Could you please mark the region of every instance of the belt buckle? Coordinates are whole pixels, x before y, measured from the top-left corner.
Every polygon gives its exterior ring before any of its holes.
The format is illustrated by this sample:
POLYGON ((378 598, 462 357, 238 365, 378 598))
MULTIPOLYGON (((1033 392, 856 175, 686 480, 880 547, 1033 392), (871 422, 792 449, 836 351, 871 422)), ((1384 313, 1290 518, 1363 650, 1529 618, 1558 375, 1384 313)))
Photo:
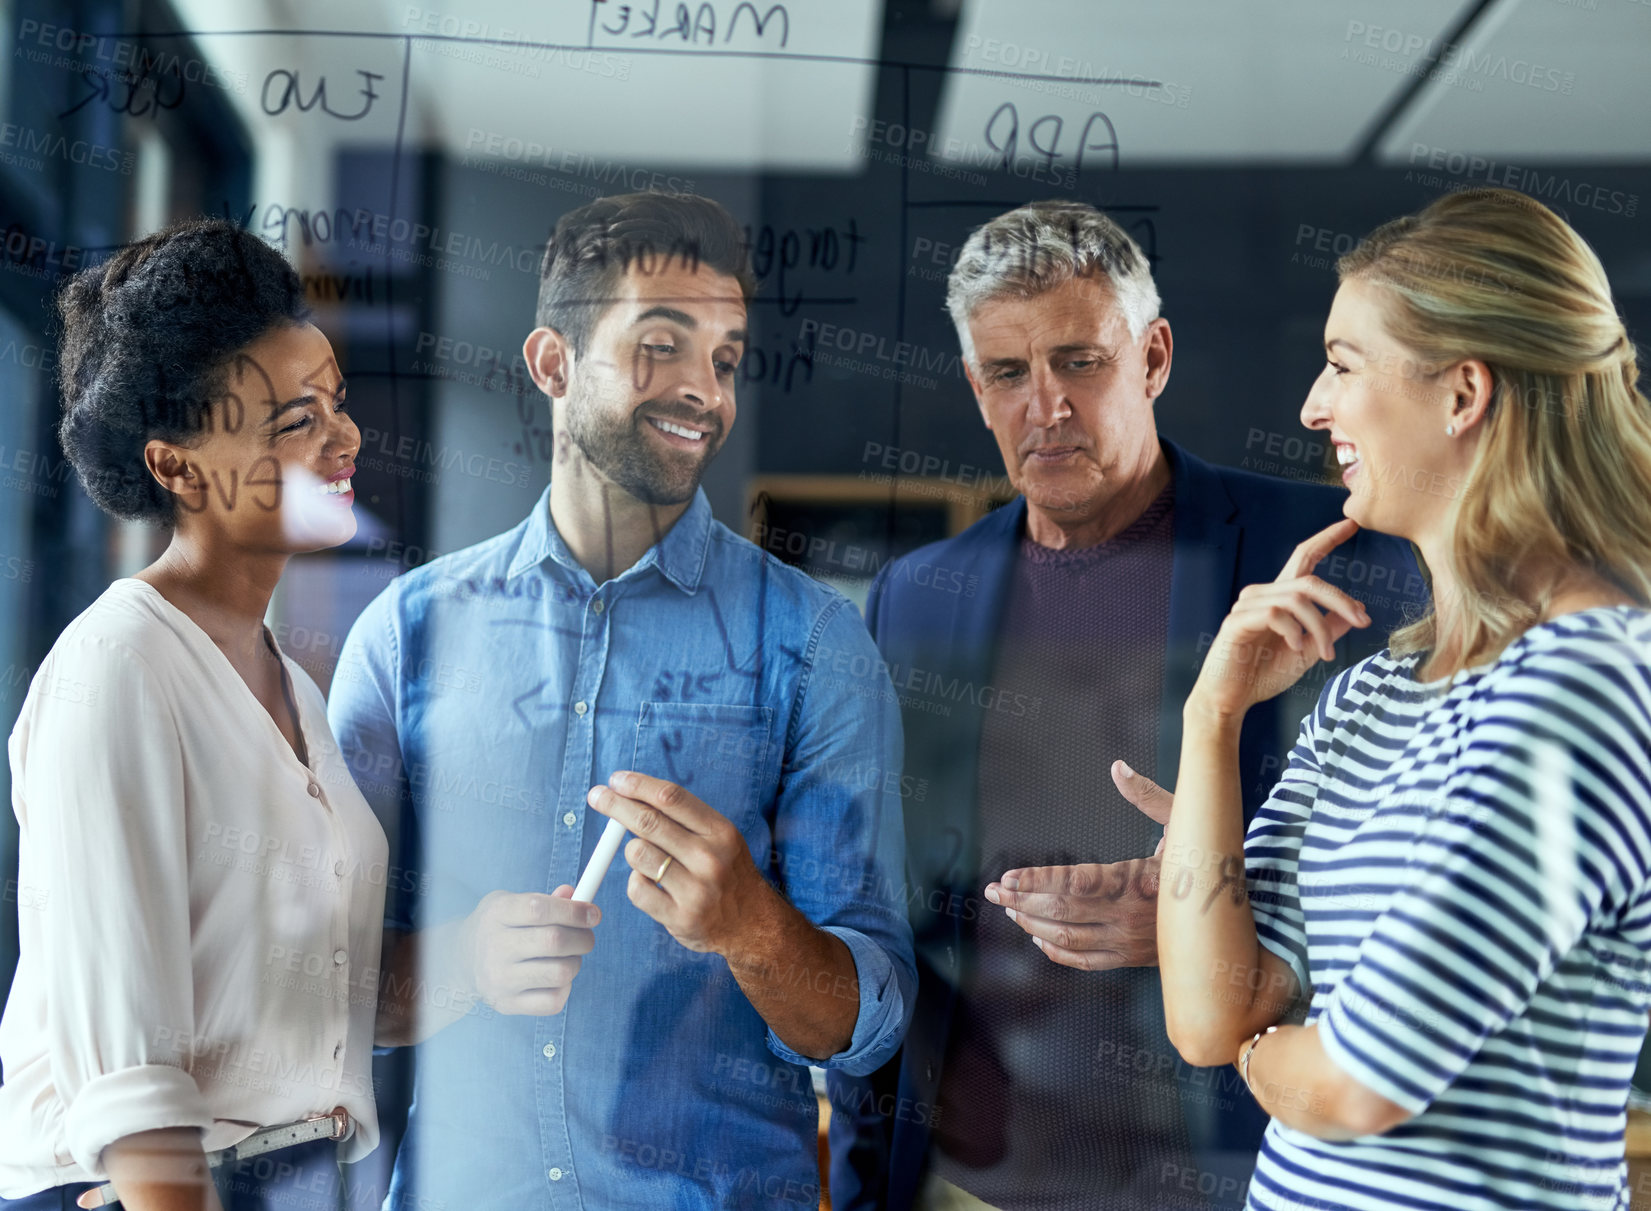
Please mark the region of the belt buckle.
POLYGON ((319 1122, 325 1120, 331 1120, 333 1124, 332 1133, 325 1138, 335 1141, 341 1141, 349 1137, 353 1132, 354 1125, 347 1110, 340 1107, 327 1114, 314 1116, 305 1122, 319 1122))

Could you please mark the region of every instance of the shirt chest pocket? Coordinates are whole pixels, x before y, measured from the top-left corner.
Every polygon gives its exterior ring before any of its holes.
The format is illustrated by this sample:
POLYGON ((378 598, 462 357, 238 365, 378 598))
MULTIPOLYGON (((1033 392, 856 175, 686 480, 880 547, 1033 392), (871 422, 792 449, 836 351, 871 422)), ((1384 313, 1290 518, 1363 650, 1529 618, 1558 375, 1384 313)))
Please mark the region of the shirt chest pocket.
POLYGON ((644 701, 639 712, 632 769, 677 783, 748 833, 776 781, 772 733, 773 709, 761 706, 644 701))

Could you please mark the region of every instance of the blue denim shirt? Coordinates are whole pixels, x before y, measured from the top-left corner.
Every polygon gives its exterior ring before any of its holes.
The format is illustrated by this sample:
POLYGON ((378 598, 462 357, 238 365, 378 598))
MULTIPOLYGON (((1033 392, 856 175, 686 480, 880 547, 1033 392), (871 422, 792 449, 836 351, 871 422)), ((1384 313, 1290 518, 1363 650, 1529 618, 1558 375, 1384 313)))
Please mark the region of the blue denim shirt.
MULTIPOLYGON (((392 841, 386 927, 409 931, 464 916, 491 890, 547 892, 577 878, 606 821, 584 803, 589 787, 628 767, 680 783, 741 828, 757 865, 806 917, 847 944, 859 975, 858 1017, 849 1047, 821 1065, 866 1074, 894 1054, 911 1014, 916 976, 905 906, 900 723, 887 673, 856 610, 843 596, 768 556, 712 519, 704 493, 634 567, 599 587, 574 558, 550 521, 548 494, 514 530, 398 577, 363 613, 350 633, 331 690, 330 723, 392 841)), ((803 1059, 768 1030, 718 955, 691 953, 626 899, 627 866, 621 853, 596 897, 604 915, 561 1015, 504 1016, 481 1004, 418 1046, 412 1114, 391 1189, 391 1208, 635 1208, 818 1205, 817 1104, 803 1059)), ((792 981, 843 996, 851 986, 819 988, 820 974, 798 970, 792 981)), ((422 989, 433 1004, 463 992, 422 989)))

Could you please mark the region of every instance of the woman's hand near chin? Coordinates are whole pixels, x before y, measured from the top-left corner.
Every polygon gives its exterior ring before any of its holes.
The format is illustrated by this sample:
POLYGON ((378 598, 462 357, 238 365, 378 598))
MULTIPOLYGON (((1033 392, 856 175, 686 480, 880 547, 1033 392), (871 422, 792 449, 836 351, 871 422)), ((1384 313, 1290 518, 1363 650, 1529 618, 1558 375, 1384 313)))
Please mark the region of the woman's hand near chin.
POLYGON ((1297 545, 1276 580, 1245 587, 1215 636, 1185 710, 1214 718, 1238 718, 1255 704, 1275 696, 1294 684, 1315 662, 1334 660, 1334 644, 1351 630, 1369 625, 1371 620, 1362 603, 1311 573, 1333 549, 1353 536, 1359 525, 1344 518, 1297 545))

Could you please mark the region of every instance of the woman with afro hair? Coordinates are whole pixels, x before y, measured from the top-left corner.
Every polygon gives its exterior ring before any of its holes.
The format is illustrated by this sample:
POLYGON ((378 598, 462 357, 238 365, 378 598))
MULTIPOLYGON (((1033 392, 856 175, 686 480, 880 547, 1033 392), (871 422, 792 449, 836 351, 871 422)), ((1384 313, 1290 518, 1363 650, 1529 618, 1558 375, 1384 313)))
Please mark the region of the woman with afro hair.
POLYGON ((35 676, 8 745, 20 842, 20 881, 39 910, 21 913, 21 958, 0 1030, 0 1208, 65 1208, 92 1183, 111 1182, 122 1206, 139 1211, 339 1202, 338 1163, 370 1152, 378 1137, 370 1070, 387 841, 340 757, 317 686, 280 649, 262 620, 290 556, 340 544, 355 533, 350 479, 359 440, 330 343, 310 321, 299 277, 276 249, 227 222, 198 219, 137 241, 69 281, 60 296, 61 442, 87 493, 106 513, 171 528, 170 544, 152 565, 110 587, 63 631, 35 676), (238 1144, 262 1128, 332 1113, 346 1111, 352 1131, 342 1148, 323 1138, 207 1179, 207 1153, 238 1144))

